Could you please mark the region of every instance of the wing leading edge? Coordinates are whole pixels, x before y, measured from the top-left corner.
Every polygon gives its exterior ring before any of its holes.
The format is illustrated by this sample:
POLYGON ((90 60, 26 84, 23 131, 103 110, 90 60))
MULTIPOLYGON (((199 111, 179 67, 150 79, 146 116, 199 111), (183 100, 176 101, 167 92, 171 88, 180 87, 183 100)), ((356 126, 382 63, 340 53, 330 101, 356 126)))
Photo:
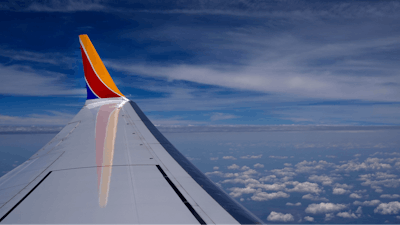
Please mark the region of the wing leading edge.
POLYGON ((0 178, 0 222, 5 223, 107 223, 162 224, 248 224, 261 223, 261 221, 219 188, 178 151, 157 129, 135 103, 125 98, 115 85, 88 37, 80 35, 80 39, 86 80, 88 89, 88 99, 81 110, 69 124, 52 140, 28 160, 10 172, 0 178))

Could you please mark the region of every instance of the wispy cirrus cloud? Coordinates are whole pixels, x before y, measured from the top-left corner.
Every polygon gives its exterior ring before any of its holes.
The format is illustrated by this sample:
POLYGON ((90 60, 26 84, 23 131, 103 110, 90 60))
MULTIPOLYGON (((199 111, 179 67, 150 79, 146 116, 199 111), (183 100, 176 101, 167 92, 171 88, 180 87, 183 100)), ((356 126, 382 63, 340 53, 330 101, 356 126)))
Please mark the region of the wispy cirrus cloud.
POLYGON ((329 7, 318 10, 311 10, 310 5, 303 1, 290 2, 274 1, 259 2, 238 0, 225 2, 226 1, 211 1, 207 2, 189 1, 176 1, 173 9, 153 9, 137 10, 137 12, 171 14, 202 15, 213 15, 257 17, 280 18, 285 18, 295 20, 314 20, 321 17, 327 17, 331 18, 342 17, 348 18, 363 17, 378 17, 387 16, 388 11, 394 14, 395 12, 395 8, 400 7, 396 1, 386 2, 387 4, 379 4, 354 3, 352 4, 336 2, 338 3, 324 3, 329 7))
MULTIPOLYGON (((353 3, 351 4, 338 2, 336 3, 325 3, 326 7, 318 10, 312 9, 312 4, 303 1, 289 2, 274 1, 260 2, 238 0, 230 1, 207 1, 209 2, 188 0, 182 1, 172 1, 162 2, 151 0, 144 2, 140 2, 140 6, 136 8, 138 1, 125 2, 124 7, 117 6, 108 1, 90 0, 70 0, 66 1, 53 0, 29 4, 26 10, 38 12, 68 12, 91 11, 107 11, 129 13, 175 14, 194 15, 212 15, 242 17, 265 18, 300 20, 305 20, 314 21, 321 18, 344 18, 375 17, 387 17, 388 15, 395 16, 395 12, 399 5, 396 1, 384 2, 387 4, 377 3, 353 3)), ((11 5, 4 5, 2 9, 12 9, 19 8, 11 5)))
POLYGON ((231 114, 221 113, 216 112, 212 114, 210 118, 213 121, 221 120, 225 120, 230 119, 237 118, 237 116, 231 114))
MULTIPOLYGON (((318 73, 312 74, 311 73, 299 74, 298 71, 303 71, 306 69, 293 68, 293 71, 268 71, 277 66, 272 65, 268 65, 264 62, 259 65, 251 65, 238 71, 233 68, 226 70, 221 70, 212 66, 199 66, 183 65, 167 66, 145 65, 125 65, 109 64, 113 69, 133 74, 138 74, 146 76, 164 77, 171 79, 182 80, 211 85, 216 85, 243 90, 250 90, 270 93, 295 95, 313 99, 318 98, 337 99, 350 100, 348 99, 375 101, 400 101, 398 87, 400 81, 397 76, 377 77, 373 77, 361 79, 356 77, 349 77, 344 74, 338 75, 322 75, 318 73)), ((278 70, 288 70, 290 65, 280 65, 278 70)), ((293 65, 298 63, 287 63, 293 65)))
POLYGON ((16 50, 5 48, 0 48, 0 56, 8 58, 15 61, 23 61, 39 63, 55 65, 68 65, 72 64, 75 60, 72 58, 62 53, 58 52, 51 52, 47 53, 30 51, 24 50, 16 50))
POLYGON ((81 97, 86 96, 86 90, 83 88, 76 88, 72 85, 65 84, 64 81, 67 77, 63 74, 53 72, 43 71, 39 71, 27 66, 17 66, 19 65, 6 66, 0 65, 0 74, 2 74, 2 81, 0 84, 0 94, 6 95, 35 96, 77 96, 81 97))
MULTIPOLYGON (((65 125, 76 115, 74 114, 67 113, 55 111, 50 111, 46 114, 32 114, 25 116, 16 116, 0 115, 0 125, 65 125)), ((38 129, 28 129, 28 132, 36 133, 38 129)), ((20 132, 22 128, 15 127, 14 131, 20 132)), ((26 133, 25 129, 22 129, 22 133, 26 133)), ((10 132, 10 129, 7 130, 10 132)))
MULTIPOLYGON (((185 80, 204 84, 215 85, 245 90, 254 90, 269 93, 286 94, 311 98, 346 99, 353 99, 375 101, 399 101, 399 92, 394 88, 400 84, 396 73, 398 67, 394 60, 384 61, 374 56, 381 52, 394 50, 399 48, 397 35, 384 35, 376 37, 364 38, 358 35, 352 39, 339 39, 322 37, 320 33, 316 34, 312 41, 304 39, 301 32, 297 35, 277 32, 268 35, 265 33, 266 27, 256 27, 231 29, 217 32, 212 29, 202 28, 207 32, 208 38, 199 40, 192 34, 197 32, 190 27, 170 27, 160 28, 161 35, 148 34, 150 39, 161 37, 168 39, 172 42, 182 41, 182 45, 191 44, 186 39, 196 39, 196 47, 187 46, 189 49, 214 52, 220 54, 226 54, 231 58, 227 51, 236 52, 243 56, 239 58, 232 58, 239 63, 234 64, 228 62, 212 63, 213 58, 203 60, 199 65, 181 63, 164 65, 160 64, 126 64, 114 62, 109 62, 109 66, 116 70, 123 71, 130 74, 134 74, 180 80, 185 80)), ((320 32, 321 29, 328 33, 333 33, 339 28, 328 23, 299 24, 301 25, 314 27, 307 32, 320 32), (332 27, 331 32, 321 26, 332 27)), ((362 33, 368 32, 362 27, 354 25, 350 21, 347 29, 340 28, 342 33, 350 35, 350 30, 357 29, 362 33)), ((197 58, 204 59, 198 54, 197 58)))
POLYGON ((36 12, 59 12, 68 13, 84 11, 106 11, 107 7, 106 6, 102 4, 102 1, 92 0, 68 0, 64 1, 58 0, 48 0, 50 1, 38 2, 34 2, 27 7, 22 9, 23 11, 36 12))
MULTIPOLYGON (((170 58, 153 62, 130 59, 125 62, 120 60, 110 60, 107 64, 111 69, 130 75, 165 79, 169 81, 183 81, 232 89, 239 91, 253 91, 265 94, 259 103, 254 96, 244 99, 235 98, 233 103, 242 104, 247 101, 258 107, 273 99, 279 102, 312 100, 318 101, 323 99, 324 105, 311 105, 275 107, 272 113, 295 123, 347 123, 354 120, 354 115, 358 115, 358 122, 377 123, 399 123, 395 113, 399 107, 400 93, 398 88, 400 81, 397 76, 398 64, 394 57, 398 47, 398 31, 394 32, 390 25, 382 26, 376 18, 391 24, 398 16, 395 9, 399 9, 399 4, 393 1, 385 4, 332 3, 316 8, 311 4, 301 2, 281 4, 277 1, 273 8, 263 3, 246 2, 246 7, 235 7, 238 2, 230 4, 214 3, 191 4, 174 10, 174 4, 168 9, 144 9, 141 13, 167 13, 191 15, 209 15, 237 16, 244 13, 257 15, 257 21, 249 21, 243 26, 226 27, 221 23, 218 29, 203 24, 195 28, 181 24, 168 24, 144 31, 125 30, 121 35, 121 39, 131 39, 141 43, 146 41, 167 42, 169 47, 150 46, 145 49, 149 56, 168 55, 177 49, 189 55, 188 60, 175 60, 170 58), (326 101, 350 101, 345 105, 334 104, 326 106, 326 101), (273 28, 284 26, 282 30, 273 28), (376 118, 376 114, 383 115, 376 118)), ((198 102, 192 104, 192 108, 212 104, 218 99, 209 97, 206 104, 198 102)), ((225 104, 221 100, 216 106, 225 104)), ((247 21, 246 17, 241 17, 242 21, 247 21)))

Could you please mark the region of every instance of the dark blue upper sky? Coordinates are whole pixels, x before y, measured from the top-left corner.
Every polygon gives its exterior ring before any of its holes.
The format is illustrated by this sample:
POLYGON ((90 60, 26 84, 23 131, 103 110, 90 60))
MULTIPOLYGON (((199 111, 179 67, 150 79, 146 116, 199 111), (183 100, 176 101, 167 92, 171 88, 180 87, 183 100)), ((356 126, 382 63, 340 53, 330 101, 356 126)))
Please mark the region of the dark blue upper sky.
POLYGON ((400 79, 400 24, 400 3, 395 1, 261 1, 129 1, 116 3, 112 1, 16 1, 0 4, 0 99, 0 125, 34 125, 65 124, 78 112, 86 98, 78 34, 88 34, 120 90, 142 108, 156 124, 169 125, 262 124, 294 124, 399 125, 400 79))

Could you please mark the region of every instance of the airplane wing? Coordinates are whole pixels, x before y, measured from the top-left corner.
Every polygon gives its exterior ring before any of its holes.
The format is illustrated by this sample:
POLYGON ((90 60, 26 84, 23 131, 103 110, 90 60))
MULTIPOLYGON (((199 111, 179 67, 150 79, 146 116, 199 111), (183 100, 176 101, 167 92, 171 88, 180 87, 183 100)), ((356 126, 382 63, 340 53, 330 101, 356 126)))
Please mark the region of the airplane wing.
POLYGON ((97 53, 87 35, 80 35, 80 40, 88 98, 83 108, 53 139, 29 159, 16 168, 0 178, 0 223, 94 223, 167 224, 248 224, 261 223, 261 221, 219 188, 178 151, 158 130, 134 102, 129 100, 119 91, 97 53))

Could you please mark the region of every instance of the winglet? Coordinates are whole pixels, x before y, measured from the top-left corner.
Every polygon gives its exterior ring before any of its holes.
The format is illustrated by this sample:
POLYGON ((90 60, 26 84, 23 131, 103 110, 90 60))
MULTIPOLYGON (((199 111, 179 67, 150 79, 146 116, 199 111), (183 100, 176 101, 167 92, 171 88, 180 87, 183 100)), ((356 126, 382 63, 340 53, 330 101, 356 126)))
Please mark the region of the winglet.
POLYGON ((79 35, 83 64, 86 83, 87 89, 87 99, 109 98, 118 97, 124 97, 115 84, 103 63, 98 54, 92 43, 87 35, 79 35))

